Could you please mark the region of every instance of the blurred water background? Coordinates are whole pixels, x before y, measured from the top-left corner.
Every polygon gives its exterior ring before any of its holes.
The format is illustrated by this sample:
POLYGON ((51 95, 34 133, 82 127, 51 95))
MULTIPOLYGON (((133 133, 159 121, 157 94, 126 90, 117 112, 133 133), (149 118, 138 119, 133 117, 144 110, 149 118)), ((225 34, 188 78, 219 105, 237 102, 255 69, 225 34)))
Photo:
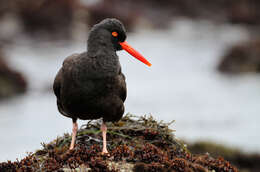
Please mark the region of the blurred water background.
MULTIPOLYGON (((240 75, 223 75, 216 70, 217 65, 227 48, 235 43, 249 39, 248 31, 240 25, 222 24, 211 22, 207 20, 193 20, 181 18, 171 23, 169 28, 156 30, 149 28, 141 27, 128 34, 128 42, 145 56, 153 65, 150 69, 123 51, 118 52, 123 72, 126 76, 128 91, 128 96, 125 103, 126 111, 137 115, 152 114, 156 119, 167 121, 176 120, 171 126, 175 131, 176 136, 191 142, 202 140, 211 140, 218 143, 222 143, 239 148, 246 152, 260 152, 260 133, 259 117, 260 109, 259 102, 260 74, 248 73, 240 75)), ((87 32, 82 31, 78 34, 76 38, 71 41, 39 41, 40 39, 31 39, 23 35, 16 37, 14 43, 5 47, 5 53, 8 58, 7 61, 11 67, 23 73, 28 81, 29 90, 24 94, 0 101, 0 113, 1 117, 0 124, 0 161, 13 160, 24 157, 27 153, 40 148, 40 143, 50 141, 66 132, 71 132, 72 120, 59 114, 56 105, 56 99, 52 91, 52 82, 65 57, 73 53, 86 51, 87 32)), ((88 121, 80 121, 79 124, 83 124, 88 121)))

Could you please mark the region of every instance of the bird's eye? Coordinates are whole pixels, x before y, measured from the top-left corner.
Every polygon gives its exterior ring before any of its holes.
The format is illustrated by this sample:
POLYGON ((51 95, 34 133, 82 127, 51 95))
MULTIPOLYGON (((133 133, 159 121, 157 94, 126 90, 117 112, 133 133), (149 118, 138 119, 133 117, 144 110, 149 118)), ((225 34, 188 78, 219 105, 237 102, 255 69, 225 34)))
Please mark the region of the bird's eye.
POLYGON ((117 37, 118 35, 118 33, 116 32, 112 32, 112 36, 117 37))

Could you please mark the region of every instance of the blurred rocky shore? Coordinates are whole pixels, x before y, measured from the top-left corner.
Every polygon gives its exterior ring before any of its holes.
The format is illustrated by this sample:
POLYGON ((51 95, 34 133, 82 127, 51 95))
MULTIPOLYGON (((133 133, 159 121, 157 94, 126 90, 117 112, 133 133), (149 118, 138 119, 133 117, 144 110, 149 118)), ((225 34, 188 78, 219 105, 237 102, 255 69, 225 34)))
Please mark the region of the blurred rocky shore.
MULTIPOLYGON (((24 74, 8 63, 8 57, 5 52, 9 45, 15 45, 19 38, 25 36, 30 39, 36 40, 35 43, 47 40, 55 41, 60 40, 70 41, 80 32, 87 32, 91 26, 104 18, 115 17, 122 21, 126 26, 128 31, 133 31, 139 27, 143 27, 151 29, 168 29, 175 20, 181 18, 188 18, 194 20, 209 20, 217 24, 241 25, 250 35, 249 40, 237 43, 223 52, 221 61, 215 68, 222 73, 227 74, 255 73, 260 71, 260 1, 254 0, 218 0, 214 1, 200 0, 191 1, 187 0, 178 1, 174 0, 152 1, 138 0, 112 0, 108 1, 102 0, 36 0, 11 0, 9 1, 0 1, 0 100, 24 93, 28 90, 28 82, 24 74)), ((111 124, 109 136, 110 142, 110 157, 100 155, 101 137, 99 133, 99 123, 90 123, 82 128, 78 134, 78 143, 76 149, 72 151, 67 151, 70 140, 70 135, 66 134, 47 144, 43 144, 43 148, 18 161, 12 162, 1 162, 0 171, 40 171, 63 171, 82 168, 97 171, 107 170, 114 171, 120 168, 127 170, 144 171, 237 171, 237 167, 241 171, 260 171, 258 154, 248 154, 221 146, 209 143, 202 143, 190 144, 186 147, 183 143, 174 137, 166 124, 159 123, 149 118, 144 118, 133 120, 129 117, 125 117, 119 123, 111 124), (142 125, 141 129, 136 128, 142 125)))
MULTIPOLYGON (((187 0, 182 1, 172 0, 168 0, 158 1, 154 0, 148 1, 144 0, 136 1, 127 0, 123 1, 117 0, 111 0, 109 1, 101 0, 41 0, 37 1, 31 0, 26 1, 20 0, 15 1, 4 1, 0 2, 0 23, 7 19, 14 18, 18 22, 19 28, 23 32, 38 36, 44 32, 53 36, 54 36, 54 39, 61 37, 69 37, 74 30, 74 25, 80 23, 84 25, 91 26, 103 19, 109 17, 115 17, 122 21, 126 26, 128 30, 132 30, 139 25, 149 26, 155 29, 160 28, 165 28, 169 27, 174 19, 181 17, 185 17, 197 20, 209 20, 218 23, 222 23, 239 24, 244 26, 253 33, 259 35, 260 17, 260 2, 256 0, 218 0, 214 1, 200 0, 191 1, 187 0)), ((11 30, 16 30, 12 28, 11 30)))
POLYGON ((27 82, 25 78, 21 72, 19 72, 11 68, 7 63, 5 59, 6 58, 3 52, 0 49, 0 100, 3 99, 7 98, 12 97, 15 95, 23 93, 27 90, 27 82))
MULTIPOLYGON (((218 23, 228 23, 245 27, 253 40, 253 42, 238 43, 223 53, 223 59, 220 63, 218 69, 223 73, 259 72, 259 48, 259 43, 260 9, 260 2, 256 0, 218 0, 214 1, 200 0, 193 1, 185 0, 183 1, 169 0, 158 1, 154 0, 149 1, 143 0, 137 1, 123 0, 125 1, 115 0, 107 1, 103 0, 37 0, 39 1, 29 0, 25 1, 22 0, 0 1, 0 41, 1 53, 0 64, 7 66, 3 53, 9 44, 14 44, 21 35, 26 35, 31 39, 35 39, 39 42, 46 39, 57 40, 70 40, 79 32, 85 32, 94 24, 107 17, 116 17, 124 23, 129 31, 133 31, 136 27, 148 27, 154 29, 165 29, 169 28, 175 19, 184 17, 194 20, 209 20, 218 23)), ((9 89, 10 93, 4 95, 0 92, 0 98, 9 97, 5 96, 26 91, 26 78, 16 72, 15 77, 11 77, 9 86, 20 88, 18 89, 9 89)), ((10 69, 4 66, 1 70, 0 76, 7 77, 11 71, 15 71, 15 69, 10 69)), ((0 82, 0 90, 4 90, 7 88, 5 82, 0 82)))

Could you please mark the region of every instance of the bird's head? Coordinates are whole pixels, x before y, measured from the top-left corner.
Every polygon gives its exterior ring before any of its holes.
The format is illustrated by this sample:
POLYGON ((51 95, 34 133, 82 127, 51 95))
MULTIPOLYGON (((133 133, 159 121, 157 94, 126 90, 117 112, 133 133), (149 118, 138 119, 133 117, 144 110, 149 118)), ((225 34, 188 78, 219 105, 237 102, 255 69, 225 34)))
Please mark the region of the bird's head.
POLYGON ((107 18, 92 27, 89 37, 89 41, 88 44, 89 44, 95 40, 96 41, 101 41, 99 42, 106 41, 111 41, 112 44, 115 51, 122 50, 122 49, 126 51, 134 57, 149 66, 151 66, 151 63, 146 60, 142 55, 133 48, 125 41, 127 36, 126 37, 126 32, 125 28, 122 23, 118 20, 113 18, 107 18))

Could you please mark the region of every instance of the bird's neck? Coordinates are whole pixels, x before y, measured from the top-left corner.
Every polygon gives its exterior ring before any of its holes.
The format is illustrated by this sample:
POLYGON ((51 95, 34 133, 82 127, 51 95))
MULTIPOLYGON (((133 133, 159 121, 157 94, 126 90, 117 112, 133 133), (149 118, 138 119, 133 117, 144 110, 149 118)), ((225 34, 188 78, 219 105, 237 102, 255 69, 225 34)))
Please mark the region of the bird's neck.
POLYGON ((103 76, 113 76, 117 75, 121 67, 120 66, 119 59, 116 53, 115 49, 111 40, 111 36, 106 33, 107 32, 102 32, 96 33, 92 31, 92 33, 89 37, 88 40, 87 55, 88 57, 93 59, 95 66, 95 67, 97 71, 96 73, 100 73, 102 77, 103 76))

